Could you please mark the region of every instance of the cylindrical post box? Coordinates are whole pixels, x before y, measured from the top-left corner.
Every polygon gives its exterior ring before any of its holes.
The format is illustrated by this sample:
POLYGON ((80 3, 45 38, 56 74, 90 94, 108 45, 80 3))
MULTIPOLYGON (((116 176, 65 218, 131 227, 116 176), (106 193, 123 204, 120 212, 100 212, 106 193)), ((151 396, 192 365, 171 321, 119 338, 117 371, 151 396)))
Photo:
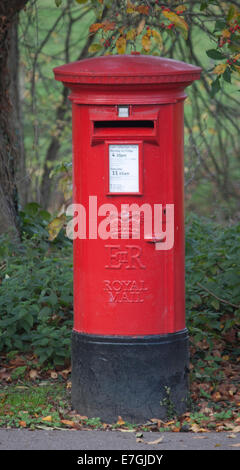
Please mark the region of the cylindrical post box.
POLYGON ((74 245, 74 327, 72 335, 72 406, 81 413, 90 417, 99 417, 108 422, 116 420, 119 415, 125 420, 139 422, 154 417, 165 418, 169 403, 178 414, 185 411, 188 394, 188 336, 185 324, 184 255, 183 114, 183 102, 186 96, 184 89, 200 76, 201 68, 178 61, 151 56, 134 55, 116 56, 109 55, 75 62, 54 68, 55 78, 70 88, 73 114, 73 217, 72 221, 74 245))

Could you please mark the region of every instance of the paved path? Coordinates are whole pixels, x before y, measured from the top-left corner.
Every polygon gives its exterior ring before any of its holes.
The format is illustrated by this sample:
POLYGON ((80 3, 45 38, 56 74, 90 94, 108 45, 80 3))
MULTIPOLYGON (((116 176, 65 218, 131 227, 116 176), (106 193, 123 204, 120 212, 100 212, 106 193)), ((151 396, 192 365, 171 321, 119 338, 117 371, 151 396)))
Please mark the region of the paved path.
POLYGON ((240 450, 240 433, 234 435, 229 432, 191 433, 178 432, 180 433, 166 432, 161 433, 153 432, 147 432, 143 433, 142 442, 136 442, 136 437, 135 433, 129 432, 91 430, 93 431, 55 430, 34 430, 34 431, 22 429, 0 429, 0 450, 75 450, 79 451, 102 450, 139 450, 140 452, 144 450, 158 451, 167 450, 240 450), (153 441, 159 441, 153 445, 148 443, 153 441))

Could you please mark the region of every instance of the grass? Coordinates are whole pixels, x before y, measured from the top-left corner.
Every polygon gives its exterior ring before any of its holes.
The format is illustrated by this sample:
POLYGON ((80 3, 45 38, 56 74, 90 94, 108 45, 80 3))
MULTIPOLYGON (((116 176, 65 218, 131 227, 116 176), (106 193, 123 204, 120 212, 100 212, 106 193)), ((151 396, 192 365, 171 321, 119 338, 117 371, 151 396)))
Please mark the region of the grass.
POLYGON ((64 384, 59 383, 55 384, 48 382, 40 382, 37 386, 24 382, 20 385, 14 384, 2 388, 0 394, 0 427, 26 427, 33 429, 45 426, 57 427, 62 425, 61 420, 66 412, 69 411, 69 395, 64 384))

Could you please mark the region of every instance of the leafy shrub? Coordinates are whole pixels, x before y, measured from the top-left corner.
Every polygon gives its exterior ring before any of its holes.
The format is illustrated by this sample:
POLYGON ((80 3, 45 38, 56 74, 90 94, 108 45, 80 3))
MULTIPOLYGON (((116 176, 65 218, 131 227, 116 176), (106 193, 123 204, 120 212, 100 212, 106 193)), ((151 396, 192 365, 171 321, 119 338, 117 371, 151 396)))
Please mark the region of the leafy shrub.
POLYGON ((240 254, 240 223, 224 227, 206 219, 191 215, 186 222, 186 309, 187 325, 191 334, 200 340, 207 337, 223 334, 228 330, 240 324, 240 293, 239 282, 240 268, 239 264, 240 254))
POLYGON ((43 218, 39 217, 39 205, 32 204, 33 213, 24 213, 23 240, 21 247, 14 247, 2 237, 1 249, 0 253, 2 260, 0 274, 0 350, 8 351, 15 349, 25 352, 32 350, 38 356, 40 364, 47 361, 57 364, 63 364, 70 356, 70 333, 72 326, 72 306, 73 302, 72 287, 72 244, 67 238, 59 239, 62 235, 52 242, 48 241, 47 223, 50 219, 43 210, 43 218))
MULTIPOLYGON (((53 242, 48 241, 47 225, 50 219, 44 210, 42 214, 38 205, 32 204, 27 206, 27 212, 22 214, 23 222, 23 241, 21 247, 12 247, 10 243, 2 237, 0 245, 0 351, 18 350, 22 352, 35 352, 40 363, 61 364, 70 359, 70 341, 72 325, 73 304, 72 281, 72 244, 61 232, 53 242)), ((224 333, 239 324, 240 305, 239 276, 240 272, 239 261, 239 245, 240 223, 227 227, 222 227, 211 221, 192 215, 186 222, 186 308, 187 324, 191 336, 198 340, 213 338, 224 333)))

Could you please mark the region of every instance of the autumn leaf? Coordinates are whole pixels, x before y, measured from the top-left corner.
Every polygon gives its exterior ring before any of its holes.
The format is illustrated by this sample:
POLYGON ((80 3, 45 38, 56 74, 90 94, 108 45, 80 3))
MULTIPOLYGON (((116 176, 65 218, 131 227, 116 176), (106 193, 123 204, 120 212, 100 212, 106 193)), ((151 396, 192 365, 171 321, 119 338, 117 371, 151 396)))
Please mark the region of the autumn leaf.
POLYGON ((35 380, 39 375, 37 371, 33 369, 31 371, 30 369, 29 376, 32 380, 35 380))
POLYGON ((158 444, 163 441, 163 436, 153 441, 151 441, 145 442, 150 445, 154 445, 158 444))
POLYGON ((128 0, 127 3, 126 13, 131 14, 135 12, 135 6, 128 0))
POLYGON ((63 215, 54 218, 48 225, 49 240, 52 241, 55 239, 64 225, 66 221, 66 217, 65 214, 61 214, 63 215))
POLYGON ((141 5, 136 8, 136 9, 139 13, 147 15, 149 14, 149 7, 145 5, 141 5))
POLYGON ((47 416, 43 418, 42 417, 42 421, 47 422, 51 422, 52 421, 52 417, 53 416, 49 415, 47 416))
POLYGON ((116 25, 116 23, 107 21, 106 21, 102 23, 102 27, 104 32, 111 31, 109 30, 114 30, 116 25))
POLYGON ((93 43, 95 44, 91 44, 88 49, 88 52, 93 53, 100 52, 98 51, 102 50, 102 45, 97 43, 93 43))
POLYGON ((177 12, 180 12, 181 10, 181 13, 187 10, 187 6, 181 5, 175 8, 176 13, 177 12))
POLYGON ((152 30, 152 35, 160 50, 161 51, 163 47, 163 42, 162 35, 160 34, 161 33, 155 30, 152 30))
POLYGON ((89 32, 95 34, 99 29, 103 28, 103 23, 96 23, 92 24, 89 28, 89 32))
POLYGON ((133 28, 129 30, 126 35, 126 39, 129 40, 134 40, 136 36, 137 33, 135 28, 133 28))
POLYGON ((162 13, 169 21, 175 25, 175 27, 180 29, 184 39, 187 39, 188 35, 188 26, 185 20, 179 16, 175 13, 170 11, 163 10, 162 13))
POLYGON ((143 49, 147 52, 149 52, 151 47, 151 39, 148 34, 144 34, 146 35, 143 35, 142 39, 142 43, 143 49))
POLYGON ((52 379, 57 379, 58 377, 58 373, 54 371, 51 371, 51 375, 50 373, 52 379))
POLYGON ((229 38, 231 36, 231 32, 227 29, 225 29, 221 31, 221 34, 223 38, 229 38))
POLYGON ((126 50, 126 39, 122 36, 121 36, 117 39, 116 44, 118 54, 124 54, 126 50))
POLYGON ((24 421, 19 421, 19 425, 22 427, 26 427, 26 422, 24 421))
POLYGON ((145 26, 145 19, 143 18, 139 23, 137 27, 137 35, 141 34, 141 33, 143 30, 145 26))
POLYGON ((70 427, 74 427, 72 428, 76 427, 76 425, 73 421, 69 420, 67 420, 63 419, 62 421, 61 419, 61 423, 62 423, 70 427))
POLYGON ((224 73, 227 67, 227 64, 225 63, 226 64, 222 63, 224 64, 220 64, 215 67, 213 71, 214 74, 221 75, 224 73))
POLYGON ((120 425, 124 425, 125 423, 125 422, 120 415, 119 417, 118 415, 118 419, 117 424, 120 425))

